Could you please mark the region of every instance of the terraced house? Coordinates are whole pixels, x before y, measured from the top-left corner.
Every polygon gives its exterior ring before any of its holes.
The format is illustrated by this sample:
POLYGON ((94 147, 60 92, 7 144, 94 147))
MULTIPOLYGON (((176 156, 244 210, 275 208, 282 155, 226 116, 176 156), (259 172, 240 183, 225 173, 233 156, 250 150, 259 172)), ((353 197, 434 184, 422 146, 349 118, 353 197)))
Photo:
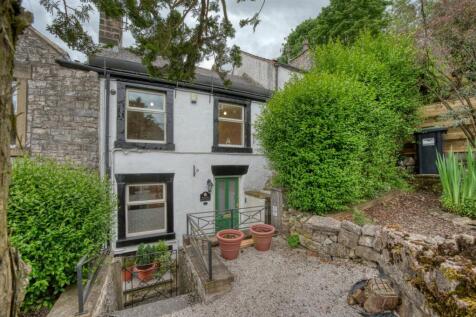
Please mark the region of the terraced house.
POLYGON ((137 57, 121 46, 121 25, 101 16, 100 29, 100 41, 115 46, 89 58, 85 63, 70 60, 66 53, 32 27, 21 40, 17 69, 19 85, 17 97, 19 128, 17 132, 21 145, 12 144, 18 152, 45 155, 60 160, 70 160, 99 170, 101 174, 110 177, 119 201, 115 221, 113 247, 117 253, 132 251, 139 243, 165 240, 176 246, 180 245, 182 235, 186 233, 186 213, 246 207, 265 204, 256 194, 264 189, 272 173, 255 137, 254 125, 262 108, 274 89, 282 87, 300 69, 244 53, 244 64, 230 76, 231 86, 225 86, 220 78, 211 70, 197 68, 195 81, 187 82, 174 82, 149 76, 137 57))

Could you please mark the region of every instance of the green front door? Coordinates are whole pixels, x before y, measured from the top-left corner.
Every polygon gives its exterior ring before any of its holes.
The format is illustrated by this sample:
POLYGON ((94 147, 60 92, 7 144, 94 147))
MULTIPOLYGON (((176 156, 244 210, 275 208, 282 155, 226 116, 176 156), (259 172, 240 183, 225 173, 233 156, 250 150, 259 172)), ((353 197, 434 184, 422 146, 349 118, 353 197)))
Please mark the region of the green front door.
POLYGON ((215 220, 215 227, 216 231, 232 228, 239 228, 239 214, 237 208, 239 208, 239 177, 221 177, 215 179, 215 207, 216 211, 215 220))

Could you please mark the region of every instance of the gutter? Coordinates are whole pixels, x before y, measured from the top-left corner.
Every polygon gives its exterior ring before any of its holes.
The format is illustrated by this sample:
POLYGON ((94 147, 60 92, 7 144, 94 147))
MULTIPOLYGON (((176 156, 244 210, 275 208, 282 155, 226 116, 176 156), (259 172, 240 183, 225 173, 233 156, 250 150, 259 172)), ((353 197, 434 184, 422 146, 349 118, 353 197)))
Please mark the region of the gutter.
POLYGON ((106 70, 104 70, 105 74, 105 92, 106 96, 105 101, 106 105, 105 106, 105 139, 104 160, 105 176, 108 177, 110 176, 110 165, 109 159, 110 161, 109 152, 109 137, 110 121, 109 123, 110 117, 110 81, 110 74, 106 73, 106 70))
POLYGON ((206 85, 180 81, 176 82, 164 79, 154 78, 140 73, 111 69, 104 69, 99 67, 83 64, 79 62, 75 62, 58 59, 55 62, 64 67, 88 71, 93 71, 99 73, 107 74, 107 75, 121 78, 131 78, 143 81, 155 83, 159 83, 171 86, 173 88, 181 87, 207 92, 212 94, 215 93, 219 93, 264 102, 268 101, 271 96, 267 95, 252 93, 236 89, 228 89, 214 86, 214 87, 206 85))

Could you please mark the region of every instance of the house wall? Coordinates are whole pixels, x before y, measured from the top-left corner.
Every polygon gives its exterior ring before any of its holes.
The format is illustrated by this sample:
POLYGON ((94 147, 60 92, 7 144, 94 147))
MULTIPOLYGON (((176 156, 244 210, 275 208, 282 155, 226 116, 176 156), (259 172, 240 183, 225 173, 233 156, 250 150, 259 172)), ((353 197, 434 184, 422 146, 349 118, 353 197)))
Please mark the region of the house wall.
POLYGON ((25 151, 34 155, 39 155, 53 158, 59 161, 71 161, 92 168, 98 168, 99 85, 98 73, 65 68, 57 64, 54 60, 67 58, 66 53, 57 47, 37 31, 29 27, 19 40, 15 57, 15 69, 27 70, 30 75, 27 81, 27 129, 25 151))
MULTIPOLYGON (((215 183, 211 168, 212 165, 249 165, 248 172, 240 177, 239 193, 241 208, 246 205, 244 192, 250 190, 261 190, 271 175, 266 159, 261 153, 252 128, 251 139, 251 145, 254 153, 220 153, 212 152, 214 130, 213 129, 213 116, 214 98, 208 94, 193 91, 175 90, 173 102, 174 111, 173 124, 175 151, 127 149, 117 149, 113 147, 117 132, 117 94, 110 95, 110 154, 112 165, 112 182, 115 183, 114 175, 121 174, 166 173, 174 173, 173 189, 174 221, 174 228, 177 242, 181 244, 182 235, 186 233, 186 214, 192 212, 209 211, 214 209, 215 194, 213 189, 211 195, 211 200, 206 204, 200 202, 200 194, 207 190, 207 180, 211 179, 215 183), (191 93, 198 95, 196 104, 191 103, 191 93)), ((251 122, 253 126, 264 104, 258 102, 251 102, 251 122)), ((110 87, 112 91, 117 90, 117 84, 116 80, 111 80, 110 87)), ((124 250, 128 248, 120 248, 124 250)))
POLYGON ((251 55, 247 53, 241 53, 242 61, 242 65, 234 70, 233 74, 250 78, 251 79, 267 89, 272 90, 276 90, 276 83, 278 89, 282 89, 284 86, 294 75, 299 76, 299 73, 291 70, 280 65, 271 60, 251 55), (275 79, 277 74, 277 80, 275 79))

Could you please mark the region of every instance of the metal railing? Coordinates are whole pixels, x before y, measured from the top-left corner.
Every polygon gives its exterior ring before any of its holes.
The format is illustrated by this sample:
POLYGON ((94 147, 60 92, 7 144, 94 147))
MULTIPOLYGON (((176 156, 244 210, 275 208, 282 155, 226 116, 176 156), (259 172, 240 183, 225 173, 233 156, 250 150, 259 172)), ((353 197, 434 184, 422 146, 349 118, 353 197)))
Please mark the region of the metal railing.
POLYGON ((84 309, 84 305, 90 293, 91 289, 103 262, 105 258, 109 253, 109 249, 103 249, 100 253, 93 256, 86 255, 81 258, 76 265, 77 281, 78 312, 78 316, 87 312, 84 309), (86 270, 87 277, 85 281, 83 281, 84 277, 83 274, 86 270))
POLYGON ((122 284, 125 306, 134 306, 143 302, 154 300, 170 298, 176 296, 178 291, 178 270, 177 251, 170 249, 168 250, 148 253, 140 259, 140 255, 135 254, 122 257, 122 284))
POLYGON ((192 247, 192 249, 202 265, 203 269, 207 272, 209 280, 212 280, 213 276, 212 249, 212 241, 209 236, 203 231, 195 220, 192 214, 187 214, 187 235, 189 243, 192 247))
POLYGON ((260 206, 210 211, 191 213, 187 214, 187 239, 194 253, 200 260, 202 267, 208 274, 208 277, 211 281, 213 277, 213 265, 212 248, 213 242, 212 237, 220 230, 231 228, 242 230, 249 229, 253 224, 264 223, 269 223, 270 215, 270 209, 268 205, 260 206))

